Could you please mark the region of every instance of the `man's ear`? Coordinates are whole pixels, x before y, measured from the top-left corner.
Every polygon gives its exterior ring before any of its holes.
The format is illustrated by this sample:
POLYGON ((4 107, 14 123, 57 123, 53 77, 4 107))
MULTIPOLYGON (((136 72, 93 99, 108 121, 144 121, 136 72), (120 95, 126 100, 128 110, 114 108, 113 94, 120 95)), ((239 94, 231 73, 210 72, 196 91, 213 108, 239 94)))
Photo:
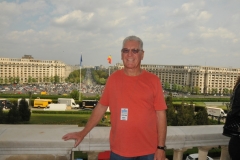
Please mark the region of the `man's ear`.
POLYGON ((141 60, 143 60, 144 56, 144 51, 142 51, 142 55, 141 60))

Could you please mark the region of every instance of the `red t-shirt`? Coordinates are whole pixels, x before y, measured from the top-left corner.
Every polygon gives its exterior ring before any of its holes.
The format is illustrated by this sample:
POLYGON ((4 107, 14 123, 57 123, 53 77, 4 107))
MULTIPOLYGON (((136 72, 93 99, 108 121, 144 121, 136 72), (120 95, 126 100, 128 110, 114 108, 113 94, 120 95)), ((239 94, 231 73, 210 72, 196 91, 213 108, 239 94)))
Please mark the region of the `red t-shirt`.
POLYGON ((137 76, 127 76, 122 70, 118 70, 109 77, 102 96, 100 100, 100 103, 105 106, 109 106, 111 114, 110 148, 113 152, 122 156, 129 157, 139 156, 144 155, 155 153, 158 144, 157 125, 157 121, 156 110, 163 110, 167 109, 160 80, 157 76, 144 70, 143 70, 141 74, 137 76), (127 115, 122 113, 127 110, 127 115))

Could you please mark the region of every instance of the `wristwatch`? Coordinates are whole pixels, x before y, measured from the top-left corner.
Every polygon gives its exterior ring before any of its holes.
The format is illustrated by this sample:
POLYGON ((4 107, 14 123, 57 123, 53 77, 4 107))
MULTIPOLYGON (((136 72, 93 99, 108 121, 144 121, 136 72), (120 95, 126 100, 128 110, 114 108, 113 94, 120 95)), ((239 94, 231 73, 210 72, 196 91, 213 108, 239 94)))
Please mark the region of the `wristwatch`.
POLYGON ((165 151, 167 148, 166 146, 157 146, 157 149, 160 149, 165 151))

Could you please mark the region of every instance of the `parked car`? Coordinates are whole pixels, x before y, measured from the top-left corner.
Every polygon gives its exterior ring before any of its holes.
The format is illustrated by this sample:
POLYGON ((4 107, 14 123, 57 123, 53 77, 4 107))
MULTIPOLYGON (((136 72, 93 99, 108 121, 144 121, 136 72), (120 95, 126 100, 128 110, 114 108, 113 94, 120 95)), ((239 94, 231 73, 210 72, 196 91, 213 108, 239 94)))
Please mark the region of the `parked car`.
MULTIPOLYGON (((198 153, 194 154, 191 154, 186 157, 186 160, 198 160, 198 153)), ((206 160, 212 160, 214 159, 210 157, 208 155, 206 160)))
POLYGON ((10 109, 13 105, 13 103, 12 103, 6 99, 0 99, 0 107, 4 108, 5 109, 10 109))

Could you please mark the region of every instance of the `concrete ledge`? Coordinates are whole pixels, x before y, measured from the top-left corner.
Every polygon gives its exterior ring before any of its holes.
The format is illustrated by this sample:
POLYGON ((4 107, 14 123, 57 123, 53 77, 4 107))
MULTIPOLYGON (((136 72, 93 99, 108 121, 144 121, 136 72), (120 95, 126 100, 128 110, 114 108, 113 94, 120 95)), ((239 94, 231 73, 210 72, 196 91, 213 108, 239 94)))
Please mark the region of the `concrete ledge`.
MULTIPOLYGON (((82 128, 75 125, 0 125, 0 157, 10 157, 16 155, 27 155, 32 156, 36 155, 60 157, 64 157, 70 159, 71 151, 78 151, 95 152, 102 151, 110 149, 109 144, 109 137, 110 127, 96 127, 89 133, 78 147, 73 148, 74 142, 73 140, 65 141, 62 140, 62 136, 69 132, 73 132, 81 130, 82 128)), ((205 126, 169 126, 167 133, 167 140, 166 144, 169 149, 178 149, 195 147, 208 146, 227 146, 228 144, 229 138, 222 135, 223 125, 209 125, 205 126)))

